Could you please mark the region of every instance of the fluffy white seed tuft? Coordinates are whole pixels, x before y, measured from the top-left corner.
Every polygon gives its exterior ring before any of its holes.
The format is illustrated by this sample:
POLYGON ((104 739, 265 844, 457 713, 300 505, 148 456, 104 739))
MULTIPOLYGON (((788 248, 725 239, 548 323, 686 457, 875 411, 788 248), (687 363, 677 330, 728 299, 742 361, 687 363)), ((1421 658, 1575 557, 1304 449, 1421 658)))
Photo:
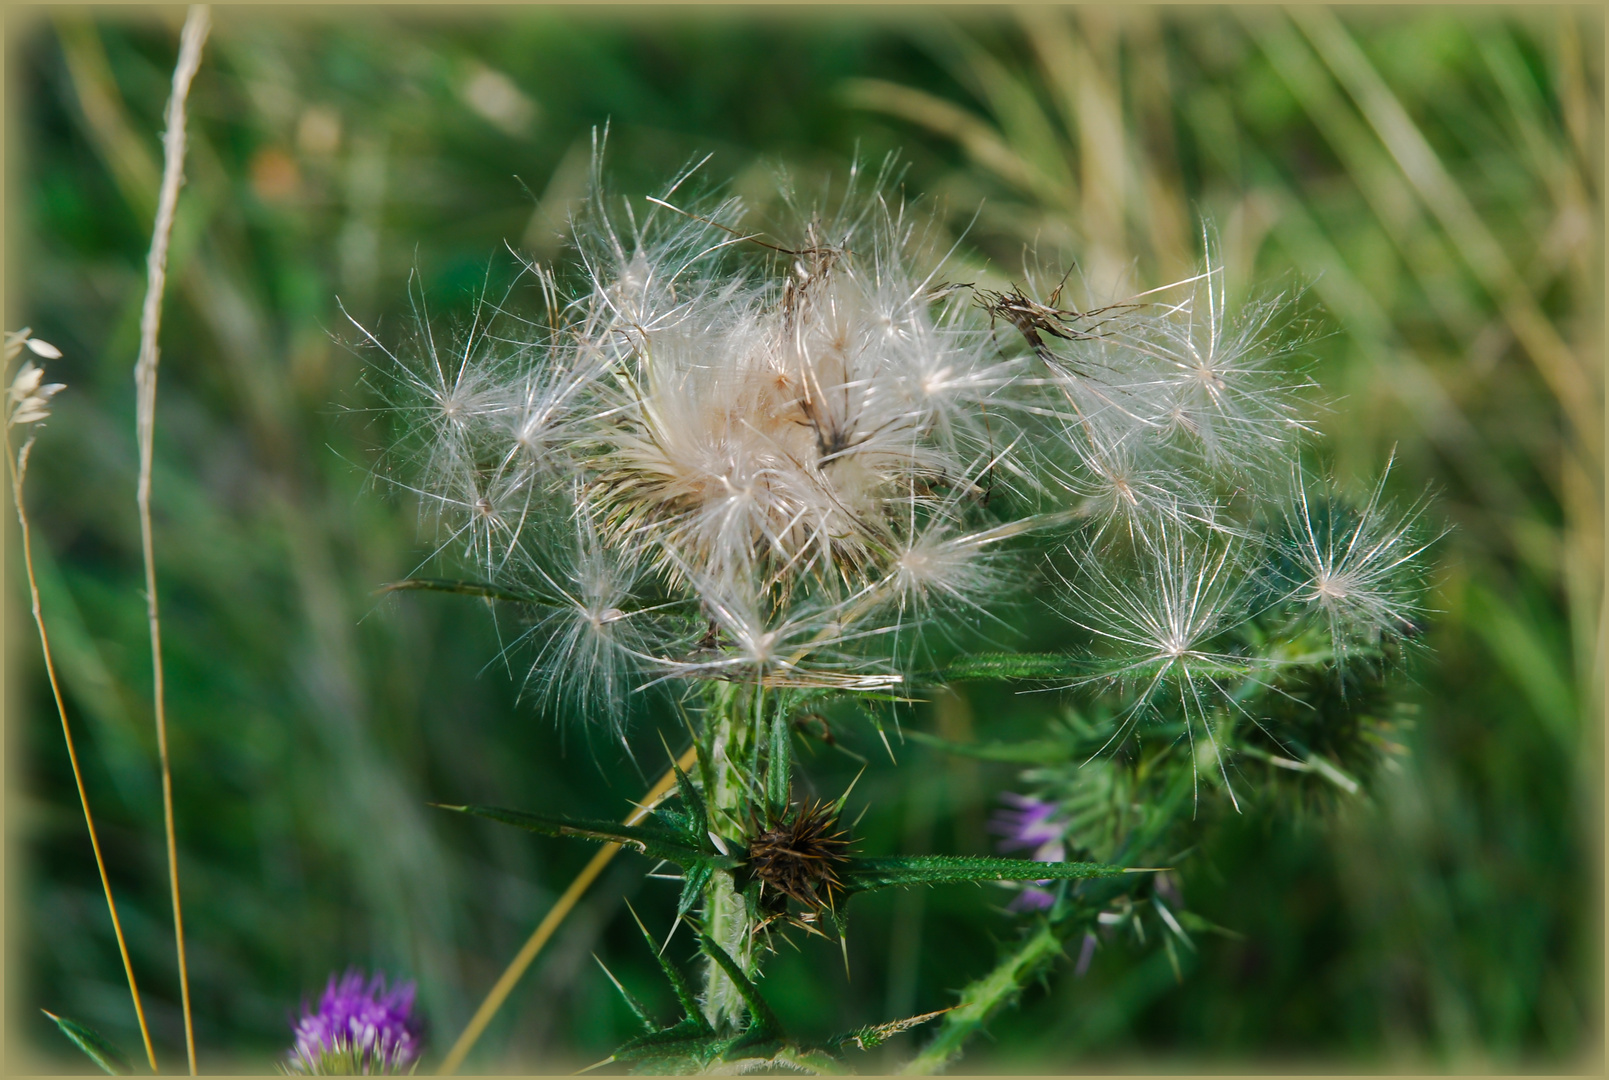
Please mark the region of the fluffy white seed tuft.
MULTIPOLYGON (((988 626, 1023 588, 1012 547, 1032 533, 1070 534, 1077 570, 1064 611, 1106 646, 1098 678, 1130 688, 1132 721, 1169 699, 1217 762, 1215 727, 1235 705, 1229 680, 1261 677, 1257 661, 1231 642, 1246 612, 1243 558, 1258 504, 1273 498, 1270 463, 1294 458, 1302 432, 1301 390, 1272 341, 1277 302, 1226 311, 1222 267, 1212 263, 1190 280, 1083 312, 1059 307, 1060 287, 1045 301, 945 281, 946 254, 882 179, 865 193, 850 186, 834 213, 796 212, 782 239, 746 230, 741 203, 686 198, 691 169, 659 196, 638 204, 606 200, 600 181, 575 235, 579 272, 569 279, 529 265, 516 283, 539 287, 547 319, 529 324, 510 314, 511 303, 483 304, 468 332, 441 349, 422 316, 419 348, 406 361, 387 351, 393 400, 420 464, 415 491, 443 528, 440 552, 460 550, 498 590, 527 598, 533 686, 592 715, 625 716, 631 691, 672 679, 722 679, 776 686, 886 692, 933 642, 988 626)), ((1323 532, 1304 501, 1293 515, 1287 562, 1308 572, 1288 597, 1322 612, 1337 642, 1362 640, 1405 618, 1398 572, 1423 551, 1379 512, 1377 492, 1352 533, 1323 532)))

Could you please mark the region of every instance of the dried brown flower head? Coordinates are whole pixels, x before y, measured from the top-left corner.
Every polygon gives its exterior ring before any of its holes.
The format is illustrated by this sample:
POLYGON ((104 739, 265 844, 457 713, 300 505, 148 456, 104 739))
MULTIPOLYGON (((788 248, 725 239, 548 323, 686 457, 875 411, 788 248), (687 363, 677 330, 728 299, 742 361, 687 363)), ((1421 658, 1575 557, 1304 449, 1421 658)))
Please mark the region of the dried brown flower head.
POLYGON ((785 904, 784 897, 794 900, 813 914, 834 908, 834 892, 843 890, 835 866, 847 861, 848 835, 840 829, 837 808, 823 800, 792 807, 781 820, 768 820, 765 825, 751 828, 747 859, 748 871, 762 883, 762 897, 767 888, 775 892, 777 904, 785 904))

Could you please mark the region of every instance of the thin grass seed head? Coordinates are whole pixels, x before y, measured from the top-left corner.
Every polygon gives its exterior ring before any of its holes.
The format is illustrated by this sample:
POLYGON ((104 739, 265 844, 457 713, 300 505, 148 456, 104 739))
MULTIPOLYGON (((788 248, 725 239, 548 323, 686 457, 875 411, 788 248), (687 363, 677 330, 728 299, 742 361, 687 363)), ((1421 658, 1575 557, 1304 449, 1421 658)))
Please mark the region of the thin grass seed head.
POLYGON ((4 360, 8 364, 18 356, 24 348, 38 356, 47 359, 60 359, 62 355, 59 349, 50 343, 33 337, 30 326, 17 331, 6 331, 4 338, 4 360))
MULTIPOLYGON (((8 428, 35 424, 49 417, 51 399, 65 387, 65 383, 44 383, 44 370, 30 359, 24 361, 15 374, 7 392, 6 424, 8 428)), ((59 359, 62 354, 54 345, 31 336, 31 329, 26 327, 21 330, 6 333, 4 343, 4 361, 8 365, 25 350, 43 359, 59 359)))

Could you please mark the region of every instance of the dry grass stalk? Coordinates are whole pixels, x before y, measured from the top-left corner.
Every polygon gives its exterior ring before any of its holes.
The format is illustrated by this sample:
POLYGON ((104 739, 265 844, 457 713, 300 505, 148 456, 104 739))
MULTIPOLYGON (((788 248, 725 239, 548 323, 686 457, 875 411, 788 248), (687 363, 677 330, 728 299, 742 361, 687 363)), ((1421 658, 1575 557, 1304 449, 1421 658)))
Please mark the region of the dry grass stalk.
MULTIPOLYGON (((15 508, 19 523, 33 618, 38 629, 46 672, 62 727, 64 740, 107 904, 147 1057, 153 1072, 157 1071, 156 1059, 136 981, 94 823, 42 613, 31 549, 31 529, 22 490, 35 437, 31 433, 13 459, 9 432, 14 424, 33 424, 48 416, 48 402, 61 385, 40 386, 41 374, 29 364, 25 364, 10 394, 12 408, 5 427, 5 450, 15 508), (24 398, 18 387, 31 373, 34 393, 24 398)), ((52 346, 27 341, 27 329, 16 335, 7 334, 7 364, 25 343, 38 355, 59 356, 52 346)))
MULTIPOLYGON (((454 1075, 519 980, 585 891, 620 850, 620 844, 609 843, 604 845, 559 898, 497 981, 451 1049, 436 1074, 442 1076, 454 1075)), ((664 773, 625 821, 626 825, 635 824, 646 818, 654 806, 670 792, 676 781, 675 768, 664 773)), ((692 768, 696 760, 696 748, 689 748, 678 762, 676 767, 684 771, 692 768)))
POLYGON ((148 285, 141 317, 141 345, 135 373, 137 388, 137 434, 140 462, 137 496, 139 509, 153 664, 155 717, 161 766, 165 829, 188 1062, 191 1076, 197 1071, 178 874, 171 777, 166 729, 160 627, 150 509, 150 498, 159 330, 168 249, 185 157, 185 104, 210 26, 210 11, 204 4, 190 7, 181 35, 180 50, 173 77, 173 88, 166 112, 166 130, 164 136, 164 165, 151 246, 148 255, 148 285))

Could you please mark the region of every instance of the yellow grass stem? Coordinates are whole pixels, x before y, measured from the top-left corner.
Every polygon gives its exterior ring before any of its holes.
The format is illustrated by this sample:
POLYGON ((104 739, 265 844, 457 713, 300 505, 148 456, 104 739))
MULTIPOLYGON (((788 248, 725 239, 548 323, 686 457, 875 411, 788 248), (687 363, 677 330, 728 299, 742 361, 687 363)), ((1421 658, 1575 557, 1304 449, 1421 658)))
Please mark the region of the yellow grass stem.
POLYGON ((189 1074, 197 1075, 196 1058, 180 896, 170 765, 167 739, 159 612, 150 509, 150 499, 159 331, 168 249, 185 158, 185 104, 210 26, 210 12, 205 4, 190 7, 181 34, 180 50, 174 72, 172 93, 167 107, 164 140, 164 165, 148 262, 148 284, 141 317, 140 350, 135 372, 137 388, 137 436, 140 460, 137 500, 139 508, 154 680, 154 706, 161 770, 165 831, 189 1074))
POLYGON ((153 1073, 158 1071, 154 1050, 126 943, 107 874, 54 664, 47 632, 42 617, 42 611, 31 552, 31 532, 23 498, 23 484, 32 438, 25 443, 17 459, 12 459, 8 431, 5 448, 15 506, 20 526, 26 575, 30 591, 33 616, 39 633, 46 672, 60 719, 67 751, 120 954, 127 979, 146 1054, 153 1073))
MULTIPOLYGON (((491 989, 437 1071, 437 1075, 449 1076, 455 1073, 521 977, 587 889, 620 850, 619 843, 606 843, 558 899, 491 989)), ((642 821, 676 783, 676 769, 671 769, 661 776, 634 811, 624 819, 628 826, 642 821)), ((696 761, 696 748, 689 748, 676 764, 685 773, 696 761)))

